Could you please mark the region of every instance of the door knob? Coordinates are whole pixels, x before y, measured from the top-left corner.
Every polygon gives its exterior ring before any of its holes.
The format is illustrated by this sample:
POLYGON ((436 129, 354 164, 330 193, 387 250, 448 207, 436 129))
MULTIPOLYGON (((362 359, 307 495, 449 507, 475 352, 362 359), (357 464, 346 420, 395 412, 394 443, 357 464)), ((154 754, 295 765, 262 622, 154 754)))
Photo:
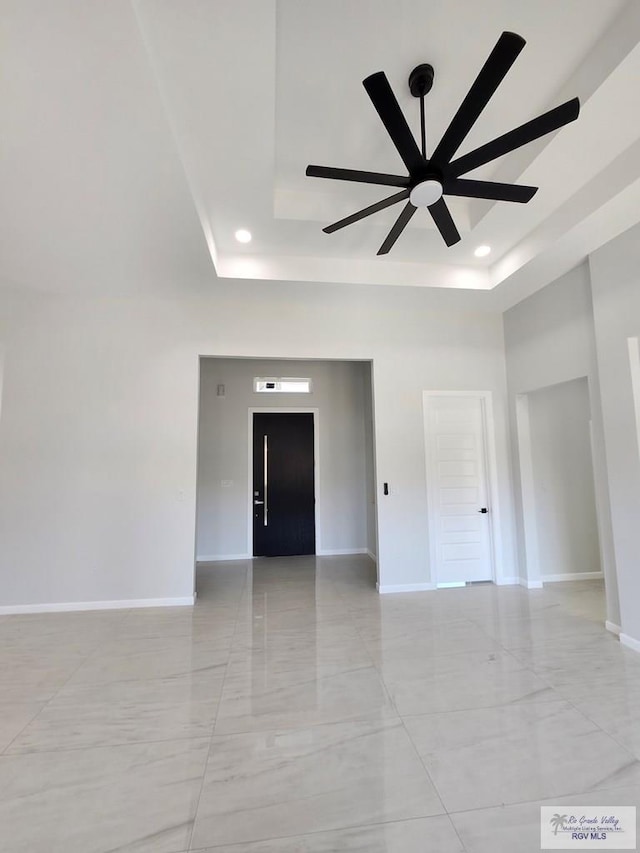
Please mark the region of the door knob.
POLYGON ((488 512, 488 508, 484 507, 477 511, 483 514, 489 513, 488 512))

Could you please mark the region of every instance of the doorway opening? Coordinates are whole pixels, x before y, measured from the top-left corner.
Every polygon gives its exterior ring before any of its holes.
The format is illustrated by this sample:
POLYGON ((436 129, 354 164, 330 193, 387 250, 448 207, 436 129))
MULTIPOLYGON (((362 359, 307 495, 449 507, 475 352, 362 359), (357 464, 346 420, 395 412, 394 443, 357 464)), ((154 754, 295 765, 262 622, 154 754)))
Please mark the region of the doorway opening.
POLYGON ((196 564, 233 562, 239 571, 251 569, 252 560, 269 556, 297 555, 324 556, 369 555, 375 584, 377 529, 375 494, 372 365, 370 361, 290 360, 214 357, 201 357, 198 438, 196 564))
POLYGON ((517 411, 527 583, 530 588, 552 583, 582 582, 582 585, 558 586, 556 592, 573 597, 589 598, 594 617, 605 619, 606 610, 601 551, 597 494, 594 474, 590 392, 587 376, 517 395, 517 411))

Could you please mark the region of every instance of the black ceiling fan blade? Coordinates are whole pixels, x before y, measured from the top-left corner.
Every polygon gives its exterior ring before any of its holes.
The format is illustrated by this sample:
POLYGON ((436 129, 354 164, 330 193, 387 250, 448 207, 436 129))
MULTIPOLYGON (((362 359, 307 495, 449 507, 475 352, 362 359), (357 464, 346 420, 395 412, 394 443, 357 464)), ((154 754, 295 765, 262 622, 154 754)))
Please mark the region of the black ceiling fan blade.
POLYGON ((460 241, 461 237, 454 222, 444 199, 441 198, 428 208, 434 222, 446 244, 449 247, 460 241))
POLYGON ((466 173, 522 146, 554 131, 578 118, 580 107, 580 100, 576 97, 472 151, 451 163, 448 169, 448 173, 456 177, 466 173))
POLYGON ((537 187, 487 181, 471 180, 454 178, 445 181, 444 188, 444 193, 449 195, 483 199, 524 203, 530 201, 537 191, 537 187))
POLYGON ((369 206, 357 212, 322 229, 326 233, 332 233, 395 204, 404 199, 408 198, 410 190, 406 189, 387 198, 369 206))
POLYGON ((424 168, 425 162, 386 76, 384 72, 378 72, 364 79, 363 84, 374 106, 402 159, 410 173, 424 168))
POLYGON ((464 139, 502 81, 526 43, 522 36, 509 32, 503 32, 433 153, 432 160, 441 167, 445 166, 455 154, 464 139))
POLYGON ((384 241, 377 253, 377 255, 387 254, 393 246, 405 228, 417 209, 410 201, 405 206, 384 241))
POLYGON ((410 182, 409 176, 399 176, 381 173, 312 165, 308 165, 306 171, 307 176, 347 181, 389 186, 407 187, 410 182))

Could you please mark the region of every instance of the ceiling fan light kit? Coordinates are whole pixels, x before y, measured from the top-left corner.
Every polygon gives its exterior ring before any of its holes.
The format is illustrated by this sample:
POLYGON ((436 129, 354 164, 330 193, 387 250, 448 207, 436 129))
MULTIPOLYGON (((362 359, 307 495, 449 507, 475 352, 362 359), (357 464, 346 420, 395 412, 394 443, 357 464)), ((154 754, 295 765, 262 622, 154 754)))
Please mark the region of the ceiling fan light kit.
POLYGON ((430 178, 416 184, 410 192, 409 197, 410 202, 416 207, 429 207, 440 199, 443 194, 443 185, 441 181, 436 178, 430 178))
POLYGON ((424 99, 433 86, 434 70, 430 64, 421 64, 412 70, 408 82, 411 94, 420 100, 421 148, 417 144, 384 72, 378 72, 366 78, 363 85, 408 171, 408 176, 310 165, 305 169, 308 176, 402 188, 390 196, 324 228, 325 233, 331 233, 402 201, 406 204, 377 253, 381 255, 388 253, 418 208, 427 208, 446 245, 451 246, 460 241, 461 237, 448 209, 444 195, 523 203, 529 202, 537 191, 537 187, 462 178, 467 173, 560 128, 578 117, 580 106, 578 98, 574 98, 455 160, 455 154, 525 45, 525 40, 515 33, 503 32, 441 139, 429 157, 427 151, 424 99))

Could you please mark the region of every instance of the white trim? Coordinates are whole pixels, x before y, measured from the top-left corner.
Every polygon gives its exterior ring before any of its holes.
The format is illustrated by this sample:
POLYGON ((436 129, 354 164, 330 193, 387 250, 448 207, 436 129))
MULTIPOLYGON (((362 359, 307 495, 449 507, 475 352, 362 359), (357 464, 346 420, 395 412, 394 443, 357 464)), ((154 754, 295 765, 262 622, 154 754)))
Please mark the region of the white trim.
POLYGON ((636 652, 640 652, 640 641, 626 634, 621 632, 619 635, 620 643, 636 652))
POLYGON ((0 417, 1 419, 2 410, 3 388, 4 362, 5 350, 4 345, 0 342, 0 417))
POLYGON ((261 406, 261 407, 248 407, 248 526, 247 541, 248 551, 253 557, 253 417, 254 413, 277 414, 306 414, 311 413, 313 417, 314 433, 314 486, 315 506, 314 510, 315 518, 315 548, 317 556, 321 554, 320 503, 320 478, 319 407, 293 407, 261 406))
POLYGON ((181 606, 193 606, 195 602, 195 594, 191 596, 171 598, 96 601, 84 602, 69 602, 34 604, 10 605, 0 606, 0 615, 9 615, 85 611, 120 609, 132 609, 181 606))
POLYGON ((466 587, 466 582, 463 581, 459 582, 451 582, 439 583, 436 585, 437 589, 460 588, 466 587))
POLYGON ((543 584, 541 580, 529 580, 525 579, 520 579, 520 585, 530 590, 535 589, 543 589, 543 584))
POLYGON ((629 337, 627 340, 628 345, 633 401, 634 399, 635 420, 636 432, 638 444, 638 450, 640 456, 640 342, 638 337, 629 337))
POLYGON ((615 623, 608 620, 605 620, 605 626, 606 630, 619 637, 621 633, 621 627, 615 623))
POLYGON ((595 572, 571 573, 544 575, 541 578, 543 584, 557 582, 585 580, 603 579, 603 571, 597 571, 595 572))
POLYGON ((520 585, 522 581, 521 577, 514 576, 509 577, 504 577, 496 581, 496 585, 500 586, 513 585, 520 585))
POLYGON ((252 555, 248 553, 244 554, 216 555, 205 555, 196 557, 196 563, 231 561, 249 560, 253 559, 252 555))
POLYGON ((358 548, 356 549, 330 549, 320 550, 316 549, 316 556, 336 556, 359 555, 364 555, 368 553, 367 549, 363 548, 358 548))
POLYGON ((377 590, 380 594, 425 591, 431 591, 436 589, 435 585, 431 583, 405 584, 397 585, 381 585, 377 582, 376 586, 377 590))
POLYGON ((366 548, 365 552, 373 562, 377 563, 377 556, 371 550, 367 549, 366 548))
POLYGON ((520 474, 524 547, 524 566, 520 567, 526 576, 523 585, 529 588, 541 588, 538 530, 535 501, 535 492, 531 432, 529 406, 529 398, 527 394, 517 394, 515 399, 516 413, 516 427, 520 474))
MULTIPOLYGON (((428 420, 428 401, 434 397, 466 397, 480 399, 481 403, 484 436, 485 470, 488 504, 490 508, 489 519, 489 546, 492 574, 491 578, 496 584, 500 584, 506 570, 501 535, 502 528, 500 502, 495 421, 493 405, 493 392, 485 390, 423 390, 423 432, 425 444, 425 455, 428 505, 433 505, 434 498, 431 484, 433 480, 430 476, 427 440, 428 420)), ((435 537, 429 536, 431 578, 435 586, 437 561, 435 551, 435 537)))

